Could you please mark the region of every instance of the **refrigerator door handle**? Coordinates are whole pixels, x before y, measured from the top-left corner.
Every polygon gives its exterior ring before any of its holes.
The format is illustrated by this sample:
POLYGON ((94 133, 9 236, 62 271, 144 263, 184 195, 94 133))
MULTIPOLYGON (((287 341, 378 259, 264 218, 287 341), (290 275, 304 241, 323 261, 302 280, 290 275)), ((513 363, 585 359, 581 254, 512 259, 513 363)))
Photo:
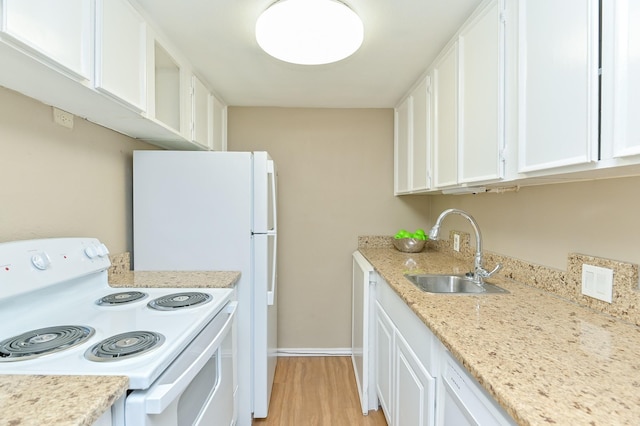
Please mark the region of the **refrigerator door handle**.
POLYGON ((271 185, 271 209, 273 224, 273 228, 271 231, 275 232, 277 227, 277 214, 276 201, 277 197, 276 190, 276 178, 275 165, 272 159, 267 162, 267 173, 271 175, 270 183, 271 185))
POLYGON ((274 305, 276 289, 276 276, 277 254, 277 235, 272 233, 273 237, 273 253, 271 269, 270 286, 267 292, 267 305, 271 306, 274 305))

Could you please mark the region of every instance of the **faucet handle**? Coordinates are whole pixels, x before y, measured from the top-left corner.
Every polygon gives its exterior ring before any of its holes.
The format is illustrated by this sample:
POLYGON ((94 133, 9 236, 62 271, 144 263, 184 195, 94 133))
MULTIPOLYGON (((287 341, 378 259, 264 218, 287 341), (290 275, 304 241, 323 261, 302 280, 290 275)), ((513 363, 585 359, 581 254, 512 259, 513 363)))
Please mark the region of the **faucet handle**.
POLYGON ((478 275, 479 275, 483 278, 488 278, 495 274, 496 273, 502 268, 502 263, 501 265, 500 263, 496 265, 493 270, 489 272, 482 268, 478 271, 478 275))

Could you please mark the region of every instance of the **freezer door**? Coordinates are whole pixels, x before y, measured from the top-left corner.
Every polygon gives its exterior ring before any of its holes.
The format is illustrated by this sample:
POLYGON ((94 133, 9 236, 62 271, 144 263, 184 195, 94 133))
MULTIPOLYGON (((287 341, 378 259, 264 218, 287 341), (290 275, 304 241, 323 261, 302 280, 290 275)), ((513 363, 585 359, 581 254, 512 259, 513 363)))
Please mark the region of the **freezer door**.
POLYGON ((251 153, 227 152, 222 153, 177 151, 134 151, 133 196, 134 270, 240 270, 244 276, 248 276, 251 262, 252 192, 252 168, 251 153))
POLYGON ((254 239, 254 310, 255 317, 254 329, 254 418, 267 418, 269 404, 277 360, 277 273, 276 269, 277 263, 277 234, 255 234, 254 239))
POLYGON ((254 222, 253 233, 259 233, 276 232, 277 222, 277 208, 276 204, 277 196, 277 174, 275 164, 266 152, 254 152, 254 217, 254 222))

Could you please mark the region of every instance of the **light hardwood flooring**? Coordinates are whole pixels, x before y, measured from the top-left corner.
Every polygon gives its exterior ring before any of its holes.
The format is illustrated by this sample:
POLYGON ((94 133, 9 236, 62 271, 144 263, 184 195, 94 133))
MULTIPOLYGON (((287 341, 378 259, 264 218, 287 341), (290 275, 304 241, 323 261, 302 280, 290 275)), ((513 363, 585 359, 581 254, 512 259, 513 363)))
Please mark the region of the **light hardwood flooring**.
POLYGON ((351 357, 280 357, 277 364, 269 411, 268 419, 254 419, 253 425, 260 426, 387 426, 382 410, 372 411, 365 417, 361 412, 351 357))

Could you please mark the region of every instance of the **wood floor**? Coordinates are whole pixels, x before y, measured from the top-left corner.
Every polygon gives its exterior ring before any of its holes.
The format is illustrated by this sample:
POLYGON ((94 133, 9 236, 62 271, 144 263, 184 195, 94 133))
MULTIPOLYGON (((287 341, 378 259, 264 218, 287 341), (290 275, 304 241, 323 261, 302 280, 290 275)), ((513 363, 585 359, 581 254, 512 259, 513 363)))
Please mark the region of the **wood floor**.
POLYGON ((254 419, 253 426, 387 426, 382 410, 372 411, 365 417, 361 412, 351 357, 280 357, 277 364, 269 411, 268 419, 254 419))

